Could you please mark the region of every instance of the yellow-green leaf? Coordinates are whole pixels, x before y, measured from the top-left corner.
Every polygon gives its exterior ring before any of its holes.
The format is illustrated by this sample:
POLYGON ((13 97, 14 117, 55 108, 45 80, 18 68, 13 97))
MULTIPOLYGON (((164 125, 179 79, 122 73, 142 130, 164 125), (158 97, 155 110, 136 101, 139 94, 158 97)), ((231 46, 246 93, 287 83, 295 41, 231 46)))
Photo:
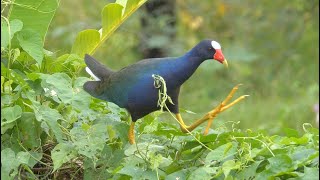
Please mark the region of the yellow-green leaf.
POLYGON ((139 2, 140 4, 140 0, 127 0, 125 11, 125 14, 132 12, 130 11, 135 11, 136 9, 135 8, 138 4, 139 2))
POLYGON ((93 54, 110 36, 126 19, 142 5, 148 0, 121 0, 115 2, 117 3, 112 3, 105 6, 102 12, 102 27, 99 31, 90 29, 82 31, 78 34, 74 43, 71 52, 78 55, 82 57, 86 54, 93 54), (99 36, 101 32, 101 37, 99 36))
POLYGON ((85 54, 91 52, 93 47, 94 47, 99 43, 100 39, 100 33, 96 30, 92 29, 88 29, 81 32, 77 35, 76 39, 71 51, 72 53, 77 54, 81 57, 84 57, 85 54))
POLYGON ((103 8, 102 13, 102 35, 104 35, 110 32, 116 24, 120 22, 122 13, 123 6, 120 5, 115 3, 110 3, 103 8))

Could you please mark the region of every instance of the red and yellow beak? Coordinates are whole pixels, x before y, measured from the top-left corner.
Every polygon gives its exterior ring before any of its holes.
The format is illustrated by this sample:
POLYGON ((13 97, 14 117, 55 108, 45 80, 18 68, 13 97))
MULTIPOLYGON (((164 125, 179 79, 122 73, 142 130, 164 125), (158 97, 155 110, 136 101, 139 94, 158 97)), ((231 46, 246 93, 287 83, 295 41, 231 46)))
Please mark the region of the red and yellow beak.
POLYGON ((221 50, 222 49, 216 49, 216 51, 213 57, 213 59, 214 59, 220 62, 221 63, 226 67, 228 67, 228 63, 226 59, 225 59, 223 54, 221 50))

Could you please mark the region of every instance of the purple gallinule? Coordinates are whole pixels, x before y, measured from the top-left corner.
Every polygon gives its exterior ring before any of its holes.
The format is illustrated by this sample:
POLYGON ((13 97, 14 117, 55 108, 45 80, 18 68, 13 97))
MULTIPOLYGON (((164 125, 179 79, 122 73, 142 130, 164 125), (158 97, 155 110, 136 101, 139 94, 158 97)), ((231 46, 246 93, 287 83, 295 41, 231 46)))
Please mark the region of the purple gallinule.
POLYGON ((204 122, 209 121, 204 133, 207 134, 214 117, 219 113, 232 106, 246 97, 246 95, 240 97, 229 104, 227 104, 239 86, 234 87, 225 100, 217 107, 189 126, 185 125, 179 112, 179 103, 178 99, 179 95, 180 87, 195 71, 202 62, 209 59, 213 59, 223 64, 227 67, 228 65, 221 50, 221 46, 218 42, 211 40, 203 40, 188 52, 182 56, 178 57, 154 58, 141 60, 118 71, 114 71, 104 66, 89 55, 85 55, 85 62, 87 66, 86 70, 96 81, 89 81, 84 84, 84 89, 92 96, 103 100, 117 104, 119 107, 127 109, 131 116, 132 120, 129 130, 128 138, 131 144, 135 144, 134 131, 134 125, 137 120, 152 112, 161 109, 158 105, 158 90, 154 85, 153 75, 155 74, 160 76, 165 80, 167 89, 167 94, 171 97, 173 104, 169 102, 166 103, 169 110, 176 115, 176 117, 180 124, 181 130, 185 132, 191 131, 204 122))

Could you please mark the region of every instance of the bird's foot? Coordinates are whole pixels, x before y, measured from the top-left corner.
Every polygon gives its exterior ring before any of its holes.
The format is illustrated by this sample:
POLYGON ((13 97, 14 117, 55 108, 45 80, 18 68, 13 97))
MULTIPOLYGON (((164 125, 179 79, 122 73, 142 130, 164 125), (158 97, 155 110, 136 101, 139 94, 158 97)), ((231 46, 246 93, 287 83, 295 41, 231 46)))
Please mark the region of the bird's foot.
POLYGON ((209 130, 214 118, 220 113, 224 111, 249 96, 250 95, 243 95, 238 98, 230 103, 228 104, 227 104, 231 99, 235 93, 238 89, 240 85, 242 85, 243 84, 238 84, 233 88, 229 94, 220 105, 219 105, 211 111, 206 114, 206 116, 208 119, 208 123, 205 129, 204 134, 205 135, 207 135, 209 131, 209 130))

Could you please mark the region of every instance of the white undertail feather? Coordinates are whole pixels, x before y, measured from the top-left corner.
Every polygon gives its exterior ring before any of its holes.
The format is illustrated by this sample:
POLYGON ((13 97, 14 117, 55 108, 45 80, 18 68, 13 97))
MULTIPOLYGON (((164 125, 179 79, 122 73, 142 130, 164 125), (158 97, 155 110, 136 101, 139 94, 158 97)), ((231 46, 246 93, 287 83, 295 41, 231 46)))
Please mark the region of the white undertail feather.
POLYGON ((97 81, 101 81, 98 77, 94 75, 92 71, 87 67, 86 68, 85 67, 86 71, 90 76, 91 74, 91 78, 92 77, 97 81))

